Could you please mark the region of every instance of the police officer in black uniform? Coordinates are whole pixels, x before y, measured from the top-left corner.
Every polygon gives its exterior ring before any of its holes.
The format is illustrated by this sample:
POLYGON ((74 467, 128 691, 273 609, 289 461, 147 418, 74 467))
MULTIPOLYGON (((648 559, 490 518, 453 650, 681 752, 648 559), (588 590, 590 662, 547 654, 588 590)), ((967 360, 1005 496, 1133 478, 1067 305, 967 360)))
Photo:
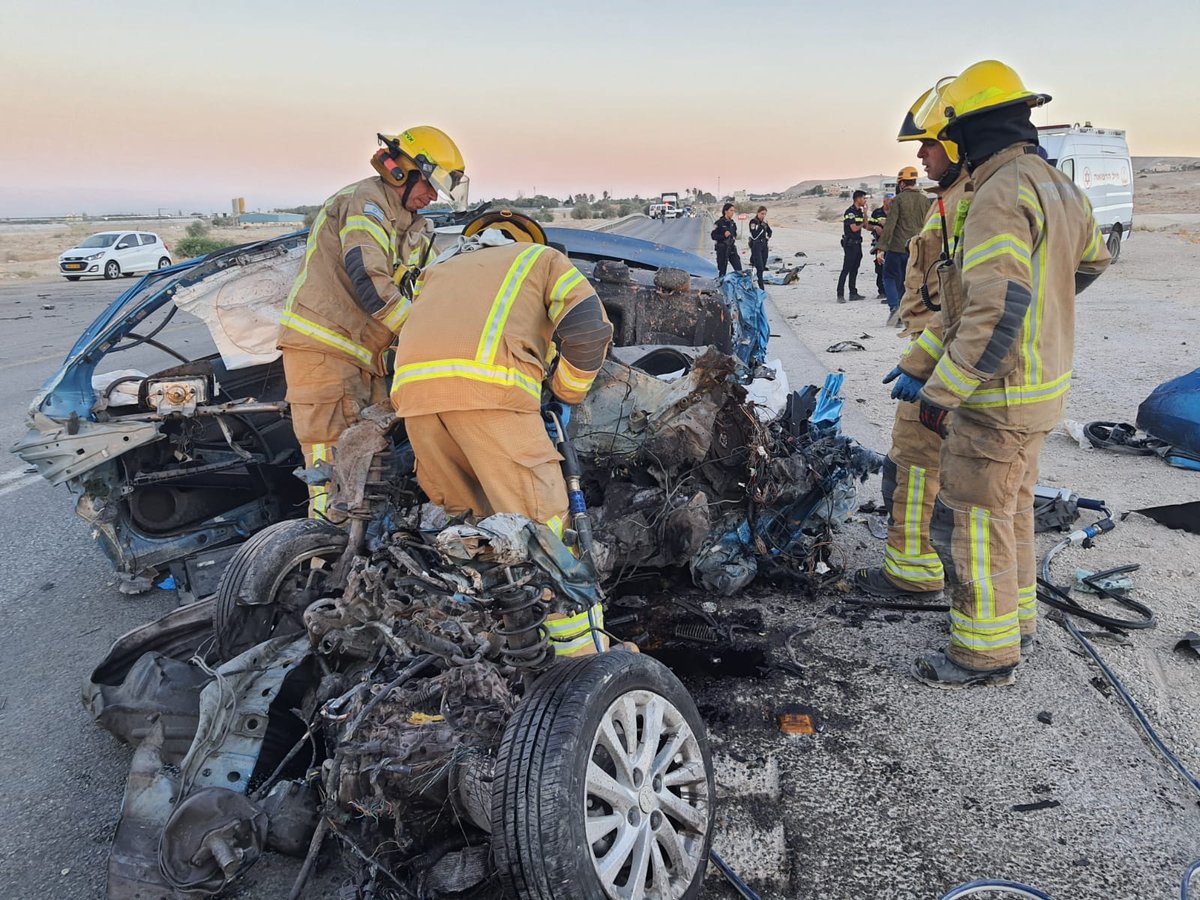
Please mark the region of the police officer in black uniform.
POLYGON ((748 223, 750 255, 750 261, 757 274, 759 288, 765 290, 763 275, 767 264, 769 241, 773 235, 772 227, 766 221, 767 208, 761 205, 754 216, 748 223))
POLYGON ((733 270, 740 273, 742 269, 740 257, 736 245, 737 226, 733 220, 731 213, 735 208, 734 203, 727 203, 723 206, 721 217, 715 221, 715 225, 710 235, 715 244, 716 256, 719 277, 723 277, 726 273, 727 266, 732 264, 733 270))
POLYGON ((857 292, 856 281, 862 258, 862 232, 865 222, 866 192, 857 189, 852 196, 852 203, 845 211, 843 217, 843 235, 841 241, 844 252, 843 266, 837 283, 837 302, 843 303, 847 302, 844 290, 848 277, 850 291, 849 300, 861 300, 866 298, 857 292))

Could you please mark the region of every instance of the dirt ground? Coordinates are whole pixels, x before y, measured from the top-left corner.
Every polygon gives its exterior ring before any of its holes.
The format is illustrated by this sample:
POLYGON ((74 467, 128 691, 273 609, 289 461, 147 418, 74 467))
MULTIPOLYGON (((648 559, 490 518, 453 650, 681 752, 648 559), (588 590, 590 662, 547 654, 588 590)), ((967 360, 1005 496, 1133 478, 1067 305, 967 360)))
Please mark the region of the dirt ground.
MULTIPOLYGON (((867 612, 832 592, 810 597, 766 591, 753 598, 778 656, 803 667, 803 675, 775 674, 765 681, 695 686, 721 754, 726 800, 717 845, 772 898, 929 898, 976 877, 1002 877, 1032 884, 1058 898, 1098 900, 1176 897, 1182 870, 1199 854, 1200 814, 1195 795, 1158 757, 1066 630, 1043 616, 1038 638, 1013 688, 939 692, 916 683, 907 672, 913 657, 946 641, 945 615, 940 613, 867 612), (773 726, 781 704, 802 704, 820 725, 813 737, 783 738, 773 726)), ((1079 299, 1075 377, 1068 405, 1068 419, 1134 421, 1139 403, 1160 383, 1197 367, 1200 312, 1200 246, 1165 212, 1162 230, 1135 232, 1118 263, 1079 299)), ((1094 570, 1137 562, 1134 596, 1157 611, 1158 627, 1122 637, 1100 634, 1096 645, 1191 772, 1200 772, 1200 661, 1172 650, 1185 632, 1200 630, 1200 537, 1167 529, 1133 514, 1089 549, 1067 549, 1054 566, 1057 580, 1070 580, 1076 566, 1094 570)), ((867 422, 859 438, 883 452, 895 408, 880 380, 903 349, 876 294, 868 259, 858 281, 867 301, 837 305, 834 294, 841 258, 838 223, 821 221, 822 201, 806 200, 772 207, 773 253, 807 265, 794 285, 768 290, 785 321, 772 321, 772 333, 789 327, 829 370, 846 372, 846 400, 867 422), (858 340, 866 350, 830 354, 824 349, 844 339, 858 340)), ((1200 476, 1148 459, 1083 450, 1066 434, 1054 434, 1042 453, 1040 481, 1108 502, 1118 518, 1138 508, 1200 499, 1200 476)), ((883 546, 861 523, 845 530, 836 551, 848 567, 879 563, 883 546)), ((863 487, 862 500, 878 496, 878 478, 863 487)), ((1040 535, 1039 554, 1058 539, 1040 535)))

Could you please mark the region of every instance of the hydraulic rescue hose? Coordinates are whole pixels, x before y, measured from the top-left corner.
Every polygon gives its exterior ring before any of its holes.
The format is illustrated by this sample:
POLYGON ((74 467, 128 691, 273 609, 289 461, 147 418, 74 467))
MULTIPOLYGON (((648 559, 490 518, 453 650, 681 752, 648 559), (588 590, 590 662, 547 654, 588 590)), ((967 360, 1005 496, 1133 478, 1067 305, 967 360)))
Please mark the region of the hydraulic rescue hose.
MULTIPOLYGON (((1085 609, 1070 597, 1069 592, 1053 583, 1050 570, 1052 561, 1059 552, 1069 546, 1081 544, 1113 529, 1114 523, 1108 510, 1101 502, 1081 500, 1079 506, 1101 510, 1106 516, 1092 525, 1074 532, 1056 545, 1043 557, 1038 585, 1038 598, 1065 613, 1061 618, 1064 626, 1101 670, 1152 745, 1195 792, 1200 795, 1200 781, 1158 735, 1146 716, 1115 673, 1103 660, 1093 645, 1076 627, 1072 617, 1077 615, 1107 627, 1131 629, 1148 628, 1155 624, 1155 615, 1148 607, 1102 587, 1098 582, 1106 576, 1135 570, 1137 566, 1123 566, 1089 576, 1083 581, 1104 596, 1139 612, 1144 618, 1135 620, 1121 620, 1085 609)), ((1052 900, 1049 895, 1033 887, 1015 882, 986 879, 960 885, 942 896, 939 900, 951 900, 992 891, 1002 891, 1022 897, 1052 900)), ((1190 883, 1200 869, 1200 860, 1196 860, 1185 870, 1180 887, 1180 900, 1190 900, 1190 883)))
POLYGON ((938 900, 955 900, 977 894, 988 893, 999 891, 1020 897, 1031 898, 1035 900, 1054 900, 1049 895, 1036 888, 1021 883, 1004 880, 984 879, 957 886, 938 900))
MULTIPOLYGON (((582 470, 575 450, 565 427, 557 414, 552 411, 547 411, 542 414, 552 422, 558 435, 557 448, 563 457, 562 468, 567 489, 569 510, 573 530, 577 533, 581 559, 591 560, 594 543, 590 520, 582 487, 582 470)), ((588 627, 597 653, 603 653, 604 649, 591 606, 587 610, 588 627)))

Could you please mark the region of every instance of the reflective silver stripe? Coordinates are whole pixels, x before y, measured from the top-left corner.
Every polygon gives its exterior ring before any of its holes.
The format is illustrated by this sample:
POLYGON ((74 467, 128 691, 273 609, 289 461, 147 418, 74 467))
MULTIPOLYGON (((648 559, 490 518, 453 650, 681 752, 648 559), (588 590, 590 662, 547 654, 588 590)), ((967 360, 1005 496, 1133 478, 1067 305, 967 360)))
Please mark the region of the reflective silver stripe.
POLYGON ((519 254, 510 267, 495 297, 478 344, 476 358, 478 362, 489 364, 494 362, 501 335, 513 302, 532 266, 537 257, 548 248, 539 244, 531 246, 519 254))
POLYGON ((339 334, 287 310, 281 318, 281 324, 294 330, 311 337, 320 342, 340 350, 352 356, 360 361, 367 367, 373 366, 374 362, 373 354, 366 348, 354 343, 344 336, 339 334))

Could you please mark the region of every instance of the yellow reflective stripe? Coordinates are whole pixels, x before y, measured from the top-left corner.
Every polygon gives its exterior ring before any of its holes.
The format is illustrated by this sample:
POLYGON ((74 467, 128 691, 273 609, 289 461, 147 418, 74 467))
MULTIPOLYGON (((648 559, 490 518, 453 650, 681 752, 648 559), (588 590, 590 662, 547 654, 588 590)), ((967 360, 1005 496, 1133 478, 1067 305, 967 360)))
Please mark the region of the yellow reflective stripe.
POLYGON ((317 238, 328 217, 328 211, 331 204, 339 197, 350 194, 356 189, 356 185, 351 185, 339 191, 329 198, 319 212, 310 230, 306 245, 305 257, 300 272, 289 293, 285 306, 285 312, 290 312, 293 307, 295 298, 303 285, 306 281, 309 263, 317 248, 317 238))
POLYGON ((1017 192, 1019 203, 1024 203, 1031 208, 1034 213, 1039 231, 1043 228, 1044 222, 1044 212, 1034 191, 1026 185, 1019 185, 1017 192))
POLYGON ((1033 281, 1032 302, 1027 310, 1023 327, 1027 335, 1025 369, 1025 382, 1031 384, 1040 381, 1043 375, 1040 351, 1040 338, 1044 307, 1046 256, 1044 247, 1038 253, 1037 266, 1033 273, 1033 281))
POLYGON ((360 361, 368 368, 374 365, 373 353, 365 347, 354 343, 342 335, 289 311, 285 311, 281 319, 281 324, 352 356, 360 361))
POLYGON ((562 517, 557 515, 546 521, 546 525, 561 541, 563 529, 563 521, 562 517))
POLYGON ((983 652, 1019 645, 1020 637, 1019 619, 1016 612, 993 618, 977 618, 968 616, 952 608, 950 612, 952 643, 973 650, 983 652))
POLYGON ((316 443, 309 446, 313 462, 326 461, 329 457, 327 456, 328 446, 324 443, 316 443))
POLYGON ((423 236, 418 239, 416 244, 406 260, 407 266, 420 266, 430 244, 430 240, 427 237, 423 236))
POLYGON ((920 535, 921 516, 924 494, 925 469, 917 466, 910 466, 908 472, 907 494, 905 508, 905 521, 903 525, 905 549, 905 553, 910 556, 920 554, 920 535))
POLYGON ((500 343, 500 337, 515 298, 537 257, 548 248, 544 245, 538 244, 531 246, 520 253, 511 265, 494 299, 477 346, 476 361, 488 364, 493 363, 500 343))
POLYGON ((942 581, 944 577, 943 565, 936 553, 910 555, 903 553, 889 545, 885 547, 884 569, 895 577, 908 582, 935 581, 942 581))
POLYGON ((994 611, 994 595, 991 577, 990 513, 987 509, 972 507, 970 513, 970 552, 972 583, 975 605, 975 619, 987 621, 992 618, 994 611))
POLYGON ((310 231, 306 245, 305 258, 300 272, 288 296, 285 306, 285 314, 292 310, 295 298, 306 280, 309 262, 317 247, 318 236, 327 219, 328 202, 319 212, 310 231))
POLYGON ((1091 241, 1087 246, 1083 254, 1082 261, 1089 262, 1094 261, 1098 256, 1099 247, 1103 244, 1103 238, 1098 225, 1093 218, 1092 222, 1093 236, 1091 241))
POLYGON ((1037 612, 1037 589, 1036 584, 1018 588, 1018 615, 1020 620, 1027 620, 1036 618, 1037 612))
POLYGON ((448 359, 410 364, 396 369, 392 387, 393 392, 403 385, 422 381, 446 378, 459 378, 521 389, 540 401, 541 397, 541 385, 517 369, 482 364, 474 360, 448 359))
POLYGON ((944 386, 952 393, 962 399, 969 398, 981 382, 965 373, 956 365, 948 354, 942 354, 933 373, 944 386))
POLYGON ((916 340, 917 345, 935 360, 939 361, 944 352, 944 345, 941 339, 935 333, 925 330, 916 340))
POLYGON ((412 307, 411 301, 407 298, 403 298, 393 306, 393 307, 383 319, 383 323, 392 331, 397 331, 402 327, 410 312, 412 307))
POLYGON ((1030 248, 1025 241, 1013 234, 1005 233, 994 236, 973 249, 965 256, 962 269, 964 274, 974 267, 994 258, 1007 255, 1017 260, 1026 268, 1030 268, 1030 248))
POLYGON ((561 382, 563 386, 572 391, 588 392, 595 377, 590 375, 577 375, 578 370, 573 367, 564 359, 560 359, 555 375, 555 379, 561 382))
POLYGON ((365 216, 349 216, 345 224, 339 233, 339 240, 344 244, 346 236, 357 231, 363 231, 373 238, 380 248, 389 259, 393 256, 391 241, 386 231, 375 221, 365 216))
POLYGON ((975 408, 994 408, 1008 406, 1026 405, 1051 400, 1063 395, 1069 390, 1072 371, 1068 371, 1052 381, 1025 385, 1011 385, 999 388, 991 388, 977 391, 964 401, 963 405, 975 408))
POLYGON ((552 322, 556 322, 561 314, 567 294, 586 278, 573 266, 557 280, 550 294, 551 303, 548 309, 548 316, 552 322))
MULTIPOLYGON (((557 636, 574 636, 581 629, 585 630, 589 629, 588 611, 586 610, 577 614, 548 619, 544 622, 543 626, 549 634, 557 636)), ((603 608, 601 604, 595 604, 591 609, 596 627, 603 627, 604 622, 603 613, 603 608)))
POLYGON ((926 221, 922 229, 922 233, 938 231, 939 233, 942 229, 941 216, 936 211, 936 205, 934 205, 934 212, 926 221))

